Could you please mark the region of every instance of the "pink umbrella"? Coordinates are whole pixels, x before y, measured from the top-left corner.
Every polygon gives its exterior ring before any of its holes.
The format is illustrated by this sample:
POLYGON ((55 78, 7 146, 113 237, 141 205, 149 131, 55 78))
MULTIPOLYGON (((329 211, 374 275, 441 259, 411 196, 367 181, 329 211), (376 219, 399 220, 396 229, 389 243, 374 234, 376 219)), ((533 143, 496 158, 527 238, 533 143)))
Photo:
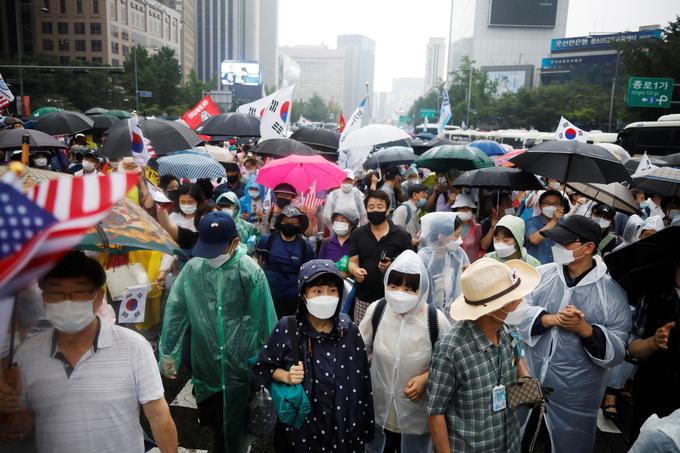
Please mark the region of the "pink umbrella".
POLYGON ((281 183, 288 183, 292 185, 300 192, 304 192, 314 185, 317 192, 339 186, 346 177, 346 173, 337 165, 318 155, 305 156, 299 155, 291 155, 284 158, 271 161, 263 166, 258 173, 256 182, 268 188, 272 188, 281 183))
POLYGON ((496 165, 496 166, 500 166, 513 167, 516 166, 510 162, 510 159, 525 152, 527 149, 516 149, 505 154, 494 158, 493 159, 496 165))

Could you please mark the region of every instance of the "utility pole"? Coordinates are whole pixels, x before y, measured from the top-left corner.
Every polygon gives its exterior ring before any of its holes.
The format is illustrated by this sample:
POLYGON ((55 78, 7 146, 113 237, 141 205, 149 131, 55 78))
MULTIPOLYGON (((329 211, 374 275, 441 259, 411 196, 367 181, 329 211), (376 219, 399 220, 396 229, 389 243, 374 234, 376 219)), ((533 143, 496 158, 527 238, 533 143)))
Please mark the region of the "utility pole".
POLYGON ((470 118, 471 100, 472 78, 472 72, 473 68, 471 62, 470 62, 468 67, 469 73, 468 95, 467 104, 466 124, 469 128, 470 126, 470 118))
POLYGON ((450 75, 452 63, 452 31, 453 11, 454 5, 454 0, 451 0, 451 4, 449 22, 449 28, 447 48, 447 54, 446 73, 445 88, 449 86, 450 75))
POLYGON ((610 99, 610 104, 608 126, 608 132, 612 132, 612 126, 613 114, 614 106, 615 92, 617 81, 620 54, 617 49, 616 59, 616 63, 615 70, 612 82, 611 94, 610 99))
POLYGON ((133 54, 134 70, 135 92, 135 97, 136 111, 138 115, 139 113, 139 101, 138 78, 137 57, 137 53, 138 49, 136 43, 133 47, 133 54))

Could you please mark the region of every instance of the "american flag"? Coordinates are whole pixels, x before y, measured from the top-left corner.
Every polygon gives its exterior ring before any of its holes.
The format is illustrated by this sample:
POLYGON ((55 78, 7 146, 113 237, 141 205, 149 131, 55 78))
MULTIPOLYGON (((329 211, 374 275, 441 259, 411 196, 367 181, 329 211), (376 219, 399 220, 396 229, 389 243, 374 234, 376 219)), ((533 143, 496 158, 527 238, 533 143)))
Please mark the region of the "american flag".
POLYGON ((325 202, 324 198, 317 197, 316 188, 316 184, 313 184, 309 189, 308 193, 304 196, 304 200, 302 204, 305 207, 310 211, 313 211, 325 202))
POLYGON ((52 180, 33 187, 25 196, 8 184, 0 183, 0 296, 10 295, 46 273, 54 263, 67 251, 78 243, 87 230, 98 223, 107 213, 113 204, 122 198, 136 183, 137 175, 116 173, 103 176, 87 176, 52 180))
POLYGON ((0 109, 3 109, 7 105, 13 101, 14 101, 14 97, 11 91, 6 84, 0 73, 0 109))

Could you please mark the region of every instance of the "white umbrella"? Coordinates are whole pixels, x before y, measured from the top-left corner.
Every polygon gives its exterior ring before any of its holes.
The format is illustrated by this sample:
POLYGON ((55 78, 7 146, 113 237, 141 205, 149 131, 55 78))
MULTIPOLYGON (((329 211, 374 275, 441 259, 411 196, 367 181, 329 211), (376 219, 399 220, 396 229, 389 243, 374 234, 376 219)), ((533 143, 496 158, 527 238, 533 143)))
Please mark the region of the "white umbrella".
POLYGON ((634 214, 639 212, 638 205, 630 191, 627 187, 620 183, 601 184, 593 183, 567 183, 567 187, 572 189, 587 198, 596 202, 610 206, 617 210, 630 214, 634 214))
POLYGON ((616 158, 621 162, 625 164, 631 157, 629 153, 625 149, 619 145, 611 143, 597 143, 597 145, 607 150, 616 158))
POLYGON ((228 150, 222 147, 206 144, 207 145, 198 146, 193 149, 207 152, 212 158, 219 162, 228 163, 234 160, 233 154, 228 150))
POLYGON ((344 141, 340 143, 338 163, 341 167, 356 170, 360 169, 367 158, 372 149, 381 145, 390 144, 406 144, 410 146, 410 141, 411 137, 403 130, 395 126, 383 124, 373 124, 361 128, 351 133, 344 141))

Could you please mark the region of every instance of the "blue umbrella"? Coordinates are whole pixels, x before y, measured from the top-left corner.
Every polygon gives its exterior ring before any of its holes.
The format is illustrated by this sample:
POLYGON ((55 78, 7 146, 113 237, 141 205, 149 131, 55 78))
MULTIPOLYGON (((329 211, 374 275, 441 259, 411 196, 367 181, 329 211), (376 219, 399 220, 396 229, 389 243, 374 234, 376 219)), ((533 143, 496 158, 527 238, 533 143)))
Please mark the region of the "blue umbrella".
POLYGON ((158 158, 158 171, 160 175, 170 174, 178 178, 196 179, 203 178, 216 179, 227 176, 224 167, 219 163, 210 157, 191 152, 182 152, 177 154, 169 155, 158 158))
POLYGON ((484 152, 488 156, 497 156, 504 155, 506 152, 504 148, 498 143, 492 140, 477 140, 472 142, 467 146, 473 146, 479 149, 484 152))

